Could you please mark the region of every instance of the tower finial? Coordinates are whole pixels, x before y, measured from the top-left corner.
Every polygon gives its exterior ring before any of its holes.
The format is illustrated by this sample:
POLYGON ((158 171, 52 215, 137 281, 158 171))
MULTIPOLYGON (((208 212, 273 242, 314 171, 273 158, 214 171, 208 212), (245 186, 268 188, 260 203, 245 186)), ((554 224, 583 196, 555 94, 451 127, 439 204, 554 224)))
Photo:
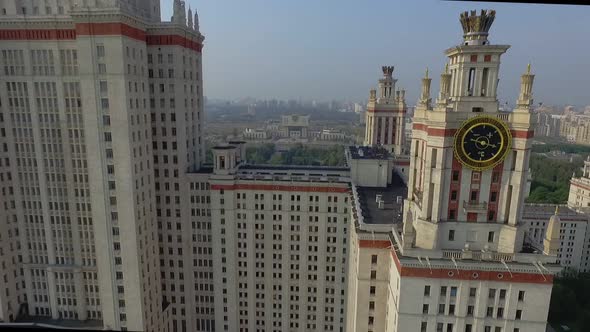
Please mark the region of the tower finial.
POLYGON ((475 11, 461 13, 460 18, 460 22, 462 26, 464 34, 464 41, 466 45, 484 45, 488 44, 487 39, 488 34, 495 17, 495 10, 481 10, 480 15, 475 11))
POLYGON ((558 215, 559 211, 559 205, 556 205, 555 212, 555 213, 553 214, 558 215))
POLYGON ((382 70, 385 77, 392 77, 393 72, 394 70, 394 66, 382 66, 382 70))
POLYGON ((427 66, 426 68, 425 74, 425 78, 428 78, 429 71, 427 66))
POLYGON ((532 64, 528 63, 527 68, 527 74, 530 74, 531 70, 531 65, 532 64))

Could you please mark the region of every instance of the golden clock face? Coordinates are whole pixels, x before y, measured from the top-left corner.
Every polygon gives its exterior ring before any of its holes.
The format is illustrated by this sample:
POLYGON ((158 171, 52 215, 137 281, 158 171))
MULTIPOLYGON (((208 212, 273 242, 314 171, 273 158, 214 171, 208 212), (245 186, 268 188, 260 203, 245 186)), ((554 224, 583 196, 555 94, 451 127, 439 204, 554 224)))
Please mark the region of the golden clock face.
POLYGON ((454 146, 455 156, 461 164, 471 169, 480 171, 489 169, 494 167, 503 161, 511 148, 512 138, 510 130, 504 122, 494 117, 486 116, 477 116, 464 122, 455 135, 454 146))

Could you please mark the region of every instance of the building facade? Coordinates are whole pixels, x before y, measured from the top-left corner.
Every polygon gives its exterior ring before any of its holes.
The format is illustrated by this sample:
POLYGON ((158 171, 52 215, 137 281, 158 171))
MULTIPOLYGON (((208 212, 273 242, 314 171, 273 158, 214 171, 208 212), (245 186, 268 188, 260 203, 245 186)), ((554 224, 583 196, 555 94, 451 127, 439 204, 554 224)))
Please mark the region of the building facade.
POLYGON ((214 264, 213 268, 215 296, 215 331, 345 331, 348 307, 347 294, 349 249, 351 229, 350 210, 350 181, 348 168, 325 167, 261 166, 242 164, 240 146, 230 145, 214 147, 214 171, 210 178, 212 227, 214 264))
POLYGON ((378 88, 379 95, 377 95, 377 90, 370 90, 370 95, 366 110, 366 124, 364 144, 368 146, 379 145, 383 146, 389 151, 397 155, 405 153, 404 145, 405 133, 405 115, 407 110, 405 100, 405 90, 396 90, 396 86, 397 79, 393 79, 393 66, 382 66, 383 76, 379 81, 378 88))
MULTIPOLYGON (((510 46, 489 44, 487 35, 496 13, 492 11, 462 13, 461 20, 464 33, 463 43, 447 50, 448 64, 441 77, 441 90, 434 106, 430 101, 430 79, 427 73, 422 81, 422 93, 414 114, 407 198, 404 205, 403 225, 395 224, 384 234, 359 222, 356 235, 358 240, 357 301, 356 331, 512 331, 516 332, 545 330, 553 276, 559 269, 554 255, 544 254, 558 250, 553 237, 542 253, 536 253, 524 247, 524 228, 521 223, 525 188, 534 122, 531 116, 533 74, 523 74, 517 109, 510 114, 500 113, 496 93, 501 56, 510 46)), ((362 213, 357 215, 356 220, 365 219, 362 213)))
POLYGON ((10 209, 3 210, 6 230, 1 241, 3 261, 12 261, 11 277, 6 282, 14 287, 2 297, 2 320, 11 321, 20 316, 34 316, 51 320, 63 319, 120 330, 166 331, 175 307, 168 305, 167 285, 177 282, 160 271, 161 257, 172 248, 160 239, 169 235, 159 230, 157 225, 176 221, 167 212, 176 210, 168 202, 168 190, 175 191, 182 182, 179 175, 199 167, 204 155, 201 144, 202 93, 200 52, 203 38, 198 29, 198 17, 186 14, 183 2, 175 1, 172 22, 161 22, 159 1, 86 1, 82 4, 76 2, 2 1, 0 21, 0 49, 3 74, 0 78, 4 154, 3 200, 10 209))

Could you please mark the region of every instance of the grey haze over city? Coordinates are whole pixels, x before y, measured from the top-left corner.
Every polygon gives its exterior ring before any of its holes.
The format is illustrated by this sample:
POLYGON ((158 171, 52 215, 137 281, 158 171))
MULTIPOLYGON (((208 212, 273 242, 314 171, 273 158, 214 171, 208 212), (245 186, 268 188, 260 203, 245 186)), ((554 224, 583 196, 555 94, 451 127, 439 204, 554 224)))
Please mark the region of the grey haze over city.
MULTIPOLYGON (((499 96, 501 103, 508 102, 513 105, 518 93, 520 76, 530 61, 535 76, 535 103, 542 102, 547 105, 572 105, 583 106, 590 103, 587 97, 590 78, 589 54, 586 21, 590 14, 590 7, 491 3, 487 2, 449 2, 434 0, 408 1, 339 1, 333 0, 267 1, 261 0, 239 1, 190 0, 186 3, 199 10, 201 31, 205 35, 204 58, 205 94, 208 98, 233 99, 248 97, 266 99, 365 100, 379 75, 381 65, 394 65, 398 86, 407 90, 408 101, 412 103, 418 98, 420 80, 427 66, 433 78, 433 91, 438 91, 438 79, 446 60, 441 51, 460 43, 462 35, 459 23, 451 24, 449 18, 456 20, 457 12, 479 8, 492 8, 499 12, 490 33, 491 42, 513 46, 503 59, 500 76, 499 96)), ((162 0, 162 17, 170 19, 171 5, 162 0)))

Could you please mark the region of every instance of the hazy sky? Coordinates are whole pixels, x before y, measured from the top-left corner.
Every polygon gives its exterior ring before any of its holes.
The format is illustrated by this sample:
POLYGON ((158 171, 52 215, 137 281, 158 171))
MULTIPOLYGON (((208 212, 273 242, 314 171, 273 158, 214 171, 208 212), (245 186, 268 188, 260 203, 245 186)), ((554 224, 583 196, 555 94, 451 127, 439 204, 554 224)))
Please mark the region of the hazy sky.
MULTIPOLYGON (((564 104, 585 105, 590 103, 590 27, 587 22, 590 17, 590 6, 503 4, 480 2, 447 2, 436 0, 187 0, 187 6, 198 9, 201 31, 206 37, 203 53, 204 79, 204 92, 210 98, 234 99, 242 97, 327 100, 331 99, 364 100, 381 75, 380 65, 394 65, 398 86, 407 89, 408 104, 414 104, 419 94, 420 80, 427 66, 434 79, 432 85, 433 97, 439 91, 439 75, 446 61, 443 50, 461 43, 462 32, 458 17, 461 11, 473 9, 494 9, 498 12, 490 33, 491 43, 513 45, 503 57, 500 76, 499 99, 513 104, 518 94, 520 77, 529 61, 536 76, 534 87, 535 101, 547 104, 564 104)), ((171 14, 172 0, 161 0, 163 17, 169 21, 171 14)))

